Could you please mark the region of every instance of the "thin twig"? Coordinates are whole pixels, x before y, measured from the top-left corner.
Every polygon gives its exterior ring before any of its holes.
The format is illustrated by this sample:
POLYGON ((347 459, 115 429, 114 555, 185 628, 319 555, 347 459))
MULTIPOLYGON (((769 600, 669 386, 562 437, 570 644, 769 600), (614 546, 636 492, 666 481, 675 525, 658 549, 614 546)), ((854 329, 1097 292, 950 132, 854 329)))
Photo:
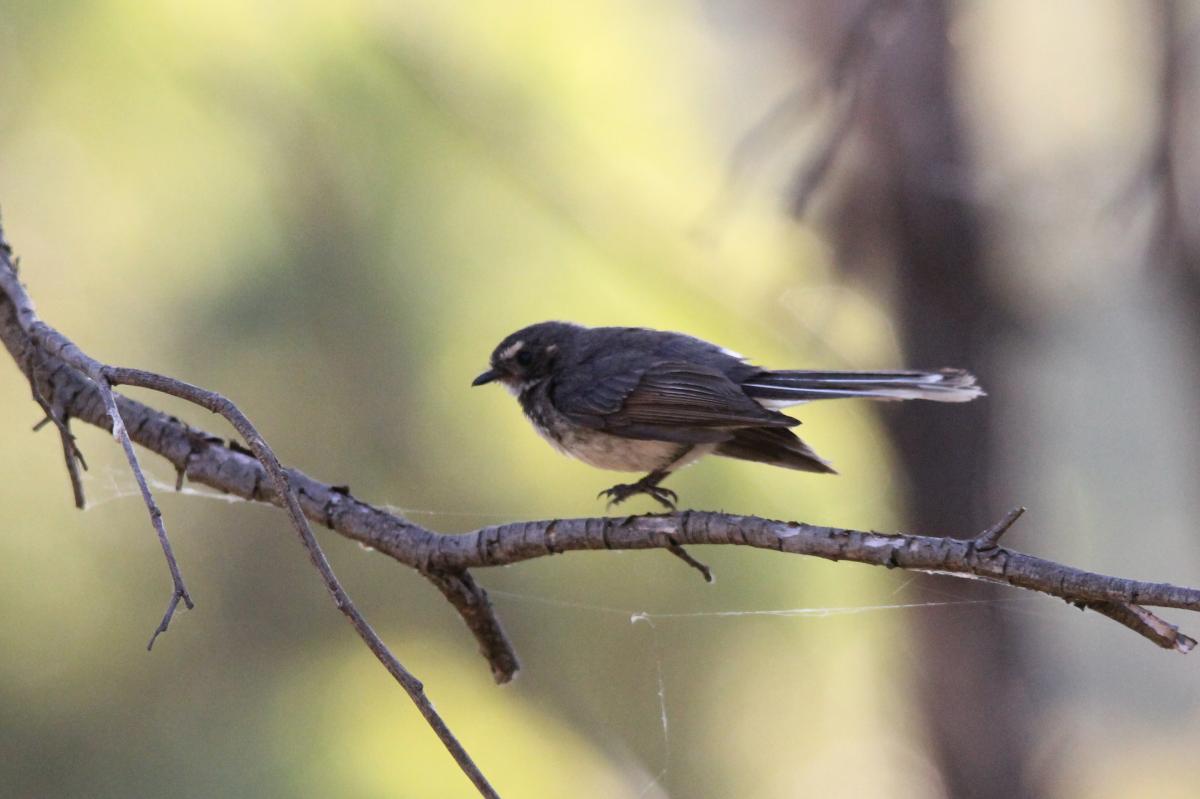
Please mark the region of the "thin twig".
POLYGON ((425 575, 459 613, 478 643, 480 653, 488 663, 496 683, 503 684, 511 681, 520 668, 520 663, 512 644, 500 624, 487 593, 465 569, 444 571, 425 571, 425 575))
MULTIPOLYGON (((34 426, 33 431, 37 432, 48 423, 53 423, 59 432, 64 458, 70 481, 75 505, 79 509, 85 509, 86 499, 83 489, 79 468, 87 469, 86 461, 78 447, 74 435, 70 432, 68 424, 43 396, 35 380, 30 382, 34 399, 45 413, 45 417, 34 426)), ((32 375, 34 370, 32 363, 33 353, 31 349, 27 372, 32 375)))
POLYGON ((150 490, 117 405, 115 396, 105 368, 96 384, 104 400, 105 407, 111 422, 112 435, 120 443, 140 491, 143 501, 147 508, 166 560, 173 583, 173 593, 164 616, 148 642, 147 649, 151 651, 157 636, 166 631, 181 599, 188 610, 194 609, 194 604, 185 585, 159 509, 150 490))
POLYGON ((976 549, 982 551, 996 548, 1000 539, 1026 511, 1026 507, 1016 507, 1008 512, 1003 518, 980 533, 974 540, 976 549))
POLYGON ((1196 645, 1196 640, 1179 632, 1178 627, 1160 618, 1139 605, 1129 602, 1081 602, 1080 607, 1093 610, 1135 631, 1164 648, 1177 650, 1184 653, 1190 652, 1196 645))
POLYGON ((710 568, 705 564, 697 560, 680 545, 672 541, 668 543, 668 551, 673 555, 680 559, 685 563, 699 571, 707 583, 713 583, 715 579, 710 568))
POLYGON ((147 651, 152 651, 153 646, 158 636, 168 630, 169 624, 178 606, 180 599, 183 599, 189 602, 188 607, 190 610, 193 606, 185 594, 177 590, 173 593, 166 610, 159 625, 154 631, 147 644, 147 651))

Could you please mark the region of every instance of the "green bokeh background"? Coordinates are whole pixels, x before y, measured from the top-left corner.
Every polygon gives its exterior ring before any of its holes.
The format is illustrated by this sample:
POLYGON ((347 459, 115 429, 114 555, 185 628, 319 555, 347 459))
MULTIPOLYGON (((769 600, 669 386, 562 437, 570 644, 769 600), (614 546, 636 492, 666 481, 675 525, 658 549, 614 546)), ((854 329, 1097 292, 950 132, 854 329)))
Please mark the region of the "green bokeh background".
MULTIPOLYGON (((500 521, 600 513, 594 494, 617 478, 565 460, 535 437, 503 391, 467 388, 496 341, 516 327, 546 318, 688 330, 773 365, 900 366, 888 307, 866 287, 840 279, 819 231, 786 216, 780 193, 792 166, 785 154, 728 200, 729 157, 740 135, 805 72, 766 2, 739 9, 687 1, 262 2, 0 2, 0 208, 39 312, 99 359, 161 371, 226 393, 254 419, 285 462, 446 533, 500 521)), ((893 605, 904 576, 732 549, 699 553, 719 574, 712 588, 663 553, 577 554, 482 573, 526 666, 516 684, 496 688, 457 616, 419 576, 324 531, 321 536, 344 583, 504 796, 520 797, 940 796, 906 674, 929 668, 905 628, 912 613, 1019 613, 1039 658, 1043 717, 1031 720, 1047 780, 1061 797, 1187 795, 1171 775, 1189 766, 1200 731, 1194 664, 1049 600, 819 616, 666 618, 633 625, 630 614, 893 605)), ((457 797, 470 787, 409 703, 336 613, 280 512, 158 490, 166 521, 198 608, 180 616, 149 656, 143 648, 169 594, 166 570, 118 449, 97 429, 79 429, 92 508, 74 511, 53 434, 27 432, 39 415, 15 366, 0 370, 0 796, 240 796, 457 797)), ((1171 445, 1195 420, 1178 410, 1176 382, 1129 402, 1081 403, 1101 361, 1171 366, 1171 325, 1128 271, 1061 243, 1025 239, 999 227, 1014 242, 1004 286, 1060 325, 1041 348, 1013 354, 1030 371, 1011 401, 1020 501, 1035 506, 1023 547, 1099 570, 1197 584, 1193 456, 1171 445), (1154 443, 1108 471, 1094 432, 1117 418, 1154 443), (1103 336, 1091 309, 1106 309, 1103 336)), ((956 34, 976 55, 967 68, 978 140, 993 171, 1056 162, 1084 136, 1098 148, 1143 137, 1149 55, 1122 3, 964 3, 956 34), (1072 106, 1036 90, 1045 62, 1087 99, 1072 106)), ((873 408, 852 403, 804 408, 805 438, 843 472, 834 480, 712 459, 671 479, 688 505, 869 529, 895 526, 900 474, 873 408)), ((222 435, 229 431, 181 403, 148 400, 222 435)), ((174 476, 150 456, 146 465, 164 483, 174 476)), ((929 601, 954 600, 954 582, 929 601)))

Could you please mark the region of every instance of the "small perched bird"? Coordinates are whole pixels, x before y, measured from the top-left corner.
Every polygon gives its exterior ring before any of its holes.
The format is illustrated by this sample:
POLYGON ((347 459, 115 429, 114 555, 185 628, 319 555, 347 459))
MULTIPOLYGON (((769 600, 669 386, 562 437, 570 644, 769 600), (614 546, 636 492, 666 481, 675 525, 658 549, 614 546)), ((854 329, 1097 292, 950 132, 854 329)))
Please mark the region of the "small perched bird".
POLYGON ((677 493, 659 485, 670 473, 709 453, 809 472, 834 473, 834 469, 789 429, 801 423, 777 410, 814 400, 848 398, 966 402, 984 394, 971 374, 955 368, 936 371, 774 371, 751 365, 735 352, 684 334, 631 327, 591 327, 553 321, 530 325, 509 335, 492 352, 489 368, 473 380, 473 387, 499 381, 518 397, 521 407, 537 431, 558 450, 598 468, 647 473, 634 483, 616 485, 599 493, 615 504, 644 493, 673 510, 677 493))

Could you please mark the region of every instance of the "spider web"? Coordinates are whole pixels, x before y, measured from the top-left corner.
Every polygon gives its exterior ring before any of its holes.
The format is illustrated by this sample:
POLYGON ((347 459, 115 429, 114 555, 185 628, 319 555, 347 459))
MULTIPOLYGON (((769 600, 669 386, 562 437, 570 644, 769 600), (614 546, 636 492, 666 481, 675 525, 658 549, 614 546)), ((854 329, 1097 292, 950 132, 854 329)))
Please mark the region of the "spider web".
MULTIPOLYGON (((663 782, 670 775, 672 755, 671 728, 667 684, 665 673, 666 654, 659 625, 695 621, 736 620, 756 617, 815 620, 868 614, 908 612, 976 606, 1004 606, 1010 611, 1043 616, 1022 604, 1037 600, 1036 596, 992 599, 966 599, 924 585, 924 592, 944 598, 933 600, 841 606, 817 606, 699 611, 656 611, 583 602, 570 599, 488 588, 489 595, 519 604, 530 604, 626 619, 629 624, 649 630, 649 656, 653 663, 654 694, 657 706, 654 713, 660 732, 661 750, 660 763, 646 768, 647 780, 634 795, 642 799, 649 796, 668 796, 663 782)), ((140 491, 126 468, 110 466, 84 474, 83 481, 88 500, 85 510, 92 510, 123 500, 141 501, 140 491)), ((501 520, 527 518, 529 514, 505 509, 477 510, 444 510, 381 505, 388 511, 399 515, 454 519, 467 518, 501 520)), ((250 501, 237 496, 186 485, 177 491, 174 484, 145 469, 148 485, 160 495, 180 495, 231 504, 250 501)), ((897 596, 915 580, 915 576, 901 582, 890 595, 897 596)))

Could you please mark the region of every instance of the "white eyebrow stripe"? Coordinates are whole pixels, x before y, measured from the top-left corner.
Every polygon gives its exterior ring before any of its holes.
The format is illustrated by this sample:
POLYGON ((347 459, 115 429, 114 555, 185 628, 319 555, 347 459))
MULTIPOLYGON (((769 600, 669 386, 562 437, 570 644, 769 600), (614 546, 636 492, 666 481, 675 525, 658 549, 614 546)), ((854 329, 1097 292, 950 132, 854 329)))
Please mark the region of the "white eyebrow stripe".
POLYGON ((521 350, 524 345, 524 340, 518 340, 500 352, 500 360, 507 360, 513 357, 517 352, 521 350))

